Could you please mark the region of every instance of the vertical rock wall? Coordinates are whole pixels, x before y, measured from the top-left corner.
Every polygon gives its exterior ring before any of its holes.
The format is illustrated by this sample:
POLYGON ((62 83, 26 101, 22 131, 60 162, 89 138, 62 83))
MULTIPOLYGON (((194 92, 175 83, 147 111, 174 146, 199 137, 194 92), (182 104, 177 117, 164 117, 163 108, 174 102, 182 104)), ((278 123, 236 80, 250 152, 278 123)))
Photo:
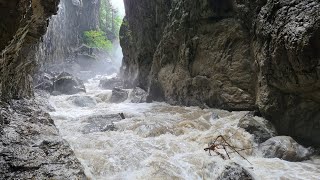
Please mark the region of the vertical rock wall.
POLYGON ((0 0, 0 107, 0 179, 86 179, 83 169, 80 163, 76 158, 68 143, 59 136, 59 132, 55 126, 53 121, 47 113, 43 112, 33 99, 27 100, 24 98, 33 96, 32 79, 32 74, 37 65, 36 59, 32 58, 39 41, 46 32, 50 16, 57 13, 59 0, 0 0))
POLYGON ((28 48, 36 44, 41 36, 45 34, 48 22, 48 18, 53 14, 57 12, 57 6, 59 2, 58 0, 51 0, 47 1, 41 0, 35 0, 31 1, 23 0, 18 1, 14 0, 10 1, 0 0, 0 37, 1 35, 0 48, 1 53, 0 56, 0 100, 8 101, 13 98, 18 98, 30 96, 32 95, 31 79, 30 73, 32 73, 36 63, 34 59, 30 59, 18 58, 26 56, 24 54, 28 48), (23 51, 19 50, 23 49, 23 51))
POLYGON ((148 75, 151 69, 153 59, 153 55, 162 36, 162 33, 168 19, 167 16, 171 7, 171 0, 155 0, 151 1, 143 0, 124 0, 126 13, 125 19, 120 31, 120 42, 123 49, 124 58, 123 59, 123 64, 121 70, 122 75, 124 78, 128 87, 132 87, 137 85, 146 90, 148 87, 148 75))
POLYGON ((304 1, 296 0, 268 0, 258 1, 236 0, 189 0, 173 1, 167 6, 167 1, 160 2, 138 1, 125 1, 126 11, 127 16, 122 29, 123 38, 122 45, 124 54, 123 65, 123 76, 129 85, 137 85, 149 90, 150 95, 149 99, 166 101, 172 104, 193 105, 214 107, 232 110, 258 110, 276 125, 280 134, 290 135, 306 143, 320 144, 320 103, 319 99, 320 87, 320 72, 319 68, 320 60, 319 52, 320 36, 320 2, 316 0, 308 0, 304 1), (158 7, 172 7, 169 11, 165 11, 161 16, 161 26, 156 28, 154 23, 147 23, 149 18, 155 18, 158 7), (158 38, 153 34, 157 33, 162 36, 158 38))

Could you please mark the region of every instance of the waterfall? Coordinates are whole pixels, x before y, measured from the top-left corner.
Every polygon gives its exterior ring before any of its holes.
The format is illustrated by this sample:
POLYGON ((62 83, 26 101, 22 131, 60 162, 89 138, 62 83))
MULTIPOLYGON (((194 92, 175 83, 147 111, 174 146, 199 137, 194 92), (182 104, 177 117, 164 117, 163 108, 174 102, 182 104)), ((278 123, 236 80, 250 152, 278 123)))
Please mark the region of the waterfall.
POLYGON ((46 65, 57 64, 61 64, 67 62, 71 57, 72 53, 76 48, 80 46, 81 42, 81 33, 79 30, 79 23, 81 6, 82 4, 77 1, 61 0, 59 7, 59 10, 57 15, 51 17, 47 31, 41 42, 37 48, 36 58, 41 67, 42 70, 45 70, 46 65))

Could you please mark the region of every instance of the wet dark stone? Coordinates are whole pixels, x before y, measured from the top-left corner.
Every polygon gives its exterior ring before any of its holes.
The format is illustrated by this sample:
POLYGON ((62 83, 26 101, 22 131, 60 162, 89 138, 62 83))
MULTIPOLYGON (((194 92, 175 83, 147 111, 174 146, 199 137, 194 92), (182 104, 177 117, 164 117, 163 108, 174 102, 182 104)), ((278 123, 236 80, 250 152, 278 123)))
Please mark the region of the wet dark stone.
POLYGON ((118 77, 113 77, 115 78, 108 79, 104 79, 100 80, 100 82, 99 86, 103 88, 104 89, 110 89, 110 90, 116 87, 121 88, 123 87, 123 81, 118 77))
POLYGON ((226 166, 223 172, 218 176, 217 180, 252 180, 254 179, 250 173, 245 169, 238 164, 233 162, 226 166))
POLYGON ((240 119, 239 124, 238 122, 238 127, 245 129, 246 131, 254 136, 254 141, 258 143, 261 143, 275 136, 276 136, 276 131, 272 124, 268 121, 263 119, 260 119, 264 121, 262 122, 260 122, 253 117, 253 115, 249 114, 247 114, 247 115, 240 119))
POLYGON ((278 136, 271 138, 265 142, 261 144, 260 144, 259 148, 265 158, 279 158, 288 161, 294 162, 306 160, 310 158, 310 157, 313 153, 314 152, 312 148, 306 148, 299 144, 292 138, 288 136, 278 136))
POLYGON ((97 103, 95 99, 89 96, 73 96, 66 99, 72 101, 73 104, 79 107, 92 107, 96 106, 97 103))
POLYGON ((128 99, 128 95, 129 95, 128 91, 118 88, 114 88, 112 91, 112 96, 111 94, 110 102, 115 103, 119 103, 123 102, 128 99))
POLYGON ((82 120, 88 123, 87 125, 83 127, 82 132, 83 134, 87 134, 96 132, 115 131, 117 130, 117 128, 114 124, 114 122, 118 122, 122 120, 121 116, 118 114, 109 114, 105 115, 97 115, 86 117, 82 120))
POLYGON ((57 91, 63 94, 75 94, 81 92, 86 92, 85 86, 81 80, 66 72, 63 72, 55 79, 54 84, 54 91, 57 91))

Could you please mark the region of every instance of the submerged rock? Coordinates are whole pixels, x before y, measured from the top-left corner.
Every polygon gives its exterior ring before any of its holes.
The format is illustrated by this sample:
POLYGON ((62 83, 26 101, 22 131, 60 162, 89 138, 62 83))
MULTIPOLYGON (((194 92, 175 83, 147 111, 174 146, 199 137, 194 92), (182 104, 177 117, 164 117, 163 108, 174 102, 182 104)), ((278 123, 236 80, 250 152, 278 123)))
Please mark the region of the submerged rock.
POLYGON ((128 99, 128 93, 129 95, 128 91, 118 88, 113 88, 111 98, 110 97, 110 102, 115 103, 119 103, 123 102, 128 99))
POLYGON ((130 96, 132 104, 133 103, 145 103, 147 100, 148 93, 142 89, 138 87, 134 88, 130 96))
POLYGON ((311 148, 306 148, 299 144, 292 138, 288 136, 278 136, 270 139, 263 143, 259 146, 260 151, 262 152, 264 157, 269 158, 279 158, 284 160, 291 161, 293 162, 306 160, 312 155, 313 151, 311 148))
POLYGON ((238 164, 233 162, 226 166, 222 173, 218 176, 217 180, 252 180, 254 179, 250 173, 245 169, 238 164))
POLYGON ((213 112, 212 112, 211 116, 210 116, 212 120, 215 120, 220 118, 220 117, 217 113, 213 112))
POLYGON ((75 94, 81 92, 86 92, 85 86, 81 80, 66 72, 63 72, 55 79, 54 84, 54 91, 57 91, 63 94, 75 94))
POLYGON ((118 122, 122 120, 122 119, 119 114, 109 114, 105 115, 97 115, 86 117, 83 121, 89 124, 83 127, 82 132, 83 134, 87 134, 97 132, 111 131, 115 131, 118 129, 114 124, 114 122, 118 122))
POLYGON ((72 101, 73 104, 79 107, 92 107, 96 106, 97 103, 95 99, 89 96, 73 96, 66 99, 72 101))
POLYGON ((116 87, 121 88, 123 87, 123 81, 118 77, 113 77, 115 78, 108 79, 104 79, 100 80, 100 85, 98 85, 104 89, 110 89, 110 90, 116 87))
POLYGON ((247 114, 247 115, 240 119, 239 124, 238 122, 238 127, 245 129, 248 132, 254 136, 254 141, 258 143, 261 143, 271 138, 272 137, 276 136, 276 131, 272 124, 268 121, 262 118, 257 117, 253 117, 252 115, 247 114))

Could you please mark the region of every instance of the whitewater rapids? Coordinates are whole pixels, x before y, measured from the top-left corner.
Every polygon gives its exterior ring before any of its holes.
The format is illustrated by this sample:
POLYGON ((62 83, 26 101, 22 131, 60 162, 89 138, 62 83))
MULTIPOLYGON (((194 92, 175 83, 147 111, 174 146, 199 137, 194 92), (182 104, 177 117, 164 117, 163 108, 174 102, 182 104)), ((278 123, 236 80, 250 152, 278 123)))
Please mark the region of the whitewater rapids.
POLYGON ((99 78, 95 78, 86 83, 87 93, 78 96, 89 96, 95 99, 98 104, 88 107, 78 107, 71 102, 68 95, 52 96, 49 100, 56 110, 50 113, 63 138, 69 142, 77 157, 85 168, 86 175, 91 179, 147 179, 215 179, 223 171, 225 166, 233 161, 241 165, 253 175, 255 179, 268 180, 320 180, 320 159, 315 157, 312 161, 300 162, 289 162, 275 158, 271 159, 262 158, 258 149, 252 149, 241 152, 251 164, 234 153, 231 160, 224 160, 218 156, 210 156, 203 149, 220 134, 226 137, 233 136, 227 141, 240 148, 247 148, 256 146, 251 135, 242 129, 237 128, 238 121, 248 112, 231 112, 214 109, 201 109, 197 107, 186 107, 172 106, 165 103, 146 103, 136 104, 130 103, 130 99, 123 103, 115 104, 107 102, 111 95, 111 91, 98 88, 99 78), (117 114, 123 112, 127 119, 105 123, 112 124, 118 129, 112 131, 84 133, 83 129, 96 118, 100 119, 109 114, 117 114), (213 112, 219 115, 219 119, 212 119, 211 115, 213 112))

